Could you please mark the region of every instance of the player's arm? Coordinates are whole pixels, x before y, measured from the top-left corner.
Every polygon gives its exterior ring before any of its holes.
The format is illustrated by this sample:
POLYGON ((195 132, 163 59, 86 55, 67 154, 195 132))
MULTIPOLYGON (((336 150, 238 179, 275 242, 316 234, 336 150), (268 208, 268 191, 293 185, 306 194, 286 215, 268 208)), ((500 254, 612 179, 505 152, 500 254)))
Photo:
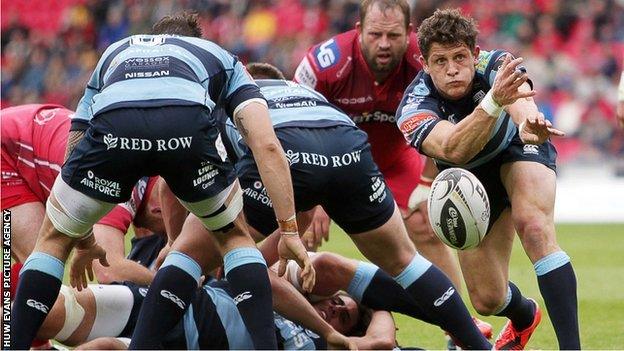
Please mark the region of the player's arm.
MULTIPOLYGON (((438 120, 428 131, 427 136, 414 141, 420 145, 419 149, 425 154, 431 157, 444 160, 456 164, 464 164, 480 152, 489 140, 491 131, 495 126, 504 106, 508 105, 520 98, 530 97, 534 95, 534 91, 524 92, 517 90, 528 78, 525 72, 515 69, 522 62, 522 58, 512 59, 509 55, 504 58, 501 68, 497 73, 492 89, 486 95, 476 109, 469 115, 455 125, 445 120, 439 120, 438 115, 428 115, 424 112, 424 117, 438 120)), ((416 128, 414 139, 419 138, 420 130, 416 128)))
MULTIPOLYGON (((565 133, 552 127, 552 123, 545 119, 544 115, 539 111, 537 105, 532 97, 525 97, 517 100, 504 108, 510 115, 514 122, 518 126, 520 137, 524 143, 535 144, 539 145, 546 141, 551 136, 564 136, 565 133)), ((527 92, 532 90, 531 86, 527 83, 525 83, 518 88, 520 92, 527 92)))
POLYGON ((101 224, 95 224, 93 228, 95 238, 97 242, 106 252, 109 266, 105 267, 95 260, 94 265, 94 272, 97 279, 100 284, 108 284, 115 282, 131 281, 140 285, 149 285, 153 280, 155 273, 147 268, 134 261, 130 260, 125 257, 124 232, 112 226, 101 224))
POLYGON ((155 261, 154 266, 156 270, 161 266, 171 249, 172 244, 181 232, 184 223, 188 215, 188 211, 179 201, 170 189, 166 182, 161 178, 156 185, 157 196, 159 197, 162 213, 163 220, 168 239, 166 244, 160 251, 155 261))
POLYGON ((356 342, 358 349, 371 350, 381 350, 379 349, 387 350, 395 348, 396 344, 396 327, 391 313, 384 311, 374 311, 372 315, 371 321, 365 335, 361 337, 351 337, 350 339, 356 342))
MULTIPOLYGON (((227 95, 229 115, 233 117, 234 122, 245 143, 251 150, 261 178, 272 201, 281 234, 278 250, 281 264, 284 268, 288 259, 295 259, 304 270, 306 278, 305 288, 309 291, 314 284, 314 272, 303 244, 299 238, 290 170, 286 157, 273 129, 267 105, 257 86, 251 79, 240 62, 236 62, 227 95)), ((279 270, 282 275, 283 270, 279 270)))

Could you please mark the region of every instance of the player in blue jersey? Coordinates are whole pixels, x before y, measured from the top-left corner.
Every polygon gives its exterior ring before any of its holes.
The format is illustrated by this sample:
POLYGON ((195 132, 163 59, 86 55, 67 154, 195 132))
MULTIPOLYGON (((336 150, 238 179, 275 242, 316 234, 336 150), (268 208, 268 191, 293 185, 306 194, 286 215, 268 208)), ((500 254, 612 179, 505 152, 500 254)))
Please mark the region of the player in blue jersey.
POLYGON ((508 278, 508 265, 516 230, 526 253, 534 266, 541 292, 562 349, 578 349, 580 345, 577 312, 576 279, 569 257, 557 244, 553 217, 556 150, 549 140, 550 136, 563 136, 562 132, 553 128, 540 112, 532 98, 535 94, 525 69, 521 65, 523 60, 501 50, 483 51, 476 44, 477 30, 473 20, 464 16, 457 10, 439 10, 421 24, 418 34, 424 68, 416 77, 407 90, 397 111, 398 125, 409 143, 422 153, 435 159, 439 169, 461 167, 469 170, 477 176, 486 188, 490 200, 491 214, 488 234, 478 248, 459 252, 460 262, 473 306, 480 314, 504 316, 510 320, 496 342, 496 349, 523 349, 540 320, 540 309, 534 300, 523 297, 520 291, 508 278))
MULTIPOLYGON (((372 311, 360 305, 344 292, 318 299, 310 304, 290 283, 272 273, 271 284, 274 295, 273 305, 274 309, 272 331, 276 334, 279 349, 296 350, 300 349, 355 348, 393 348, 395 341, 395 327, 391 315, 385 311, 372 311), (339 330, 348 335, 360 336, 352 341, 348 340, 339 330)), ((69 346, 79 345, 78 349, 106 349, 127 348, 138 318, 140 308, 149 288, 130 282, 112 285, 92 284, 82 291, 64 287, 38 333, 39 338, 53 338, 69 346)), ((181 321, 165 333, 159 346, 166 349, 253 349, 253 342, 236 306, 242 299, 233 294, 229 281, 209 279, 203 286, 194 290, 190 305, 181 321)))
MULTIPOLYGON (((223 108, 234 121, 253 151, 272 199, 282 233, 281 254, 306 266, 307 279, 314 280, 305 249, 298 237, 290 173, 284 153, 272 129, 265 100, 238 60, 216 44, 202 39, 197 16, 185 13, 164 18, 154 25, 153 35, 138 35, 120 40, 106 49, 92 75, 72 121, 65 163, 46 204, 46 215, 34 251, 25 262, 13 307, 12 349, 24 349, 28 347, 58 294, 67 258, 75 245, 77 257, 104 260, 106 254, 90 235, 92 225, 119 203, 128 200, 133 186, 141 176, 160 174, 179 199, 215 237, 225 261, 225 273, 235 293, 249 292, 252 297, 237 305, 256 348, 276 348, 275 336, 272 332, 271 292, 265 262, 248 233, 242 214, 242 193, 231 164, 223 150, 218 129, 210 113, 215 107, 223 108)), ((133 348, 154 348, 165 331, 182 316, 202 272, 194 258, 194 251, 175 245, 151 284, 133 339, 133 348)))
MULTIPOLYGON (((278 69, 266 64, 255 64, 247 67, 254 78, 279 78, 256 80, 268 103, 273 126, 289 161, 293 181, 295 205, 300 220, 316 205, 322 205, 333 220, 347 232, 363 254, 383 269, 356 273, 352 281, 358 297, 367 297, 366 303, 376 309, 398 311, 440 326, 454 336, 463 347, 483 349, 492 347, 473 322, 466 308, 449 279, 437 268, 419 254, 410 240, 391 192, 387 190, 384 179, 372 158, 366 134, 355 126, 348 116, 332 105, 319 93, 299 84, 284 80, 278 69)), ((278 229, 271 201, 250 150, 231 121, 221 118, 224 122, 222 133, 224 143, 232 159, 237 158, 236 168, 244 193, 244 210, 249 226, 261 236, 266 236, 278 229)), ((191 247, 202 230, 197 218, 190 216, 176 242, 182 241, 191 247)), ((277 256, 270 253, 271 245, 267 251, 263 250, 271 263, 277 256)), ((203 260, 202 267, 210 267, 211 256, 203 260)))

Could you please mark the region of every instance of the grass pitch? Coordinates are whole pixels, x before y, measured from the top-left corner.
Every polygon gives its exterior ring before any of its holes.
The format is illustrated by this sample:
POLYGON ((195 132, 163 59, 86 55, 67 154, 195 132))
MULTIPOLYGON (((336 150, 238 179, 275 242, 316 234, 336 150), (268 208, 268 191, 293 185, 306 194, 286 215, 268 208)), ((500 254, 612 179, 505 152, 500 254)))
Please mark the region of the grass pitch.
MULTIPOLYGON (((624 224, 611 224, 607 225, 557 225, 558 244, 570 255, 577 276, 578 286, 579 314, 581 333, 581 341, 583 349, 624 349, 624 224)), ((525 254, 518 239, 515 240, 510 267, 510 279, 516 283, 525 296, 534 298, 543 309, 542 320, 526 348, 532 349, 558 349, 557 340, 538 288, 536 277, 531 263, 525 254)), ((395 314, 395 320, 398 326, 397 337, 401 346, 416 346, 428 349, 441 349, 447 347, 443 333, 438 328, 402 315, 395 314)), ((319 251, 332 251, 354 258, 363 259, 347 235, 333 225, 330 236, 330 241, 324 244, 319 251)), ((495 338, 507 320, 500 317, 479 317, 493 325, 495 338)), ((469 304, 468 296, 464 292, 464 301, 469 304)), ((470 305, 472 315, 477 315, 470 305)))

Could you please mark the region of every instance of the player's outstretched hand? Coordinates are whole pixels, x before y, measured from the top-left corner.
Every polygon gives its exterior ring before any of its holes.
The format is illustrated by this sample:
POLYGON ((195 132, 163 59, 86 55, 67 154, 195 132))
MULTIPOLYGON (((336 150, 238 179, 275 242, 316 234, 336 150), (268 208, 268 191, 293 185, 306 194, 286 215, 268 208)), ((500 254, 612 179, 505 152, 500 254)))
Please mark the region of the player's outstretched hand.
POLYGON ((104 249, 96 243, 94 236, 90 235, 87 239, 81 240, 76 246, 71 265, 70 272, 70 283, 72 287, 76 288, 80 291, 88 286, 88 282, 94 280, 94 275, 92 267, 93 260, 97 259, 104 266, 108 268, 109 264, 106 258, 106 253, 104 249))
POLYGON ((357 345, 355 341, 349 338, 334 330, 324 337, 326 338, 327 344, 328 349, 333 350, 358 350, 357 345))
POLYGON ((494 83, 491 90, 494 101, 501 106, 505 106, 513 103, 518 99, 532 97, 537 93, 533 90, 529 91, 520 91, 519 87, 528 80, 528 76, 525 69, 524 69, 519 66, 523 61, 521 57, 513 59, 511 55, 506 55, 500 68, 498 69, 494 83))
POLYGON ((295 260, 301 269, 302 287, 306 292, 311 292, 314 287, 315 281, 315 271, 305 248, 298 235, 280 235, 280 239, 278 245, 279 263, 278 274, 281 278, 285 273, 288 260, 295 260))
POLYGON ((315 209, 314 214, 312 221, 308 230, 304 236, 303 241, 309 251, 315 251, 318 247, 322 246, 322 240, 329 241, 329 230, 331 222, 330 218, 321 206, 317 206, 315 209))
POLYGON ((539 145, 545 142, 550 136, 565 136, 564 132, 552 127, 552 123, 546 119, 542 113, 537 113, 537 116, 530 116, 523 122, 519 125, 519 134, 522 141, 526 144, 532 144, 539 145))

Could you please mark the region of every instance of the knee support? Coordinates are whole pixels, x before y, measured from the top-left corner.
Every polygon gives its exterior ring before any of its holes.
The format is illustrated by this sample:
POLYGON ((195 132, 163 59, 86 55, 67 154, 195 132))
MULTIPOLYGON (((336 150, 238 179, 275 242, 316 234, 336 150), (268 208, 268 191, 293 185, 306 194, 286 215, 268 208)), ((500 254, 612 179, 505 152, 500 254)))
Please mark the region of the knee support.
POLYGON ((52 194, 59 204, 54 204, 49 197, 46 203, 46 213, 55 228, 59 231, 72 238, 81 238, 87 236, 91 231, 93 226, 96 222, 113 208, 115 204, 100 201, 87 196, 72 188, 61 179, 60 175, 56 180, 52 189, 52 194))
POLYGON ((126 327, 130 317, 134 303, 134 297, 131 291, 128 287, 121 285, 90 285, 89 287, 95 297, 96 307, 96 316, 92 327, 87 339, 89 341, 99 337, 112 336, 114 337, 119 336, 126 327))
POLYGON ((190 203, 180 201, 187 209, 197 216, 206 228, 211 231, 217 231, 226 227, 234 221, 242 210, 243 204, 242 192, 241 188, 234 183, 214 197, 198 202, 190 203), (236 185, 237 189, 229 204, 226 207, 225 201, 236 185))
POLYGON ((61 342, 66 341, 75 331, 81 323, 85 314, 84 308, 77 302, 74 290, 66 286, 61 286, 60 293, 64 296, 65 320, 62 329, 58 332, 54 338, 55 339, 61 342))

